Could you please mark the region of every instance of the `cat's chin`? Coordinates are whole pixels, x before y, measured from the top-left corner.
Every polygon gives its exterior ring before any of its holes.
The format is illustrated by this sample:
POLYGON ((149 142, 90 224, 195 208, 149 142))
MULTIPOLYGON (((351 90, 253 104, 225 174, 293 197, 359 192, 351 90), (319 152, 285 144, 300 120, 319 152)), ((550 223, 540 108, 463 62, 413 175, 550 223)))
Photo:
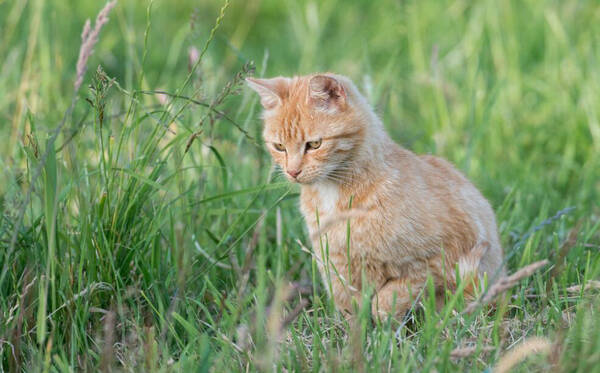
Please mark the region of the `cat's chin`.
POLYGON ((301 183, 298 179, 290 177, 291 176, 287 176, 285 177, 287 181, 293 184, 301 184, 301 183))
POLYGON ((293 184, 306 185, 312 183, 312 180, 311 182, 303 181, 297 179, 287 178, 288 182, 292 183, 293 184))
POLYGON ((303 179, 295 179, 290 177, 286 177, 286 178, 289 182, 293 184, 306 185, 310 185, 315 183, 317 181, 314 178, 309 180, 303 179))

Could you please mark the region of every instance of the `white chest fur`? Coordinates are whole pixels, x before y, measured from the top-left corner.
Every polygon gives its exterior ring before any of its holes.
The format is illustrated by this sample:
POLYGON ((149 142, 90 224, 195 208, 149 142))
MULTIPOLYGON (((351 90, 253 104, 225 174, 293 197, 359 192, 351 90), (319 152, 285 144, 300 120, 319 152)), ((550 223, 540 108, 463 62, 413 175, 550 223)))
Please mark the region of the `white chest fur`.
POLYGON ((338 186, 332 183, 323 183, 317 187, 318 201, 315 201, 320 216, 324 217, 328 217, 336 211, 339 198, 339 191, 338 186))

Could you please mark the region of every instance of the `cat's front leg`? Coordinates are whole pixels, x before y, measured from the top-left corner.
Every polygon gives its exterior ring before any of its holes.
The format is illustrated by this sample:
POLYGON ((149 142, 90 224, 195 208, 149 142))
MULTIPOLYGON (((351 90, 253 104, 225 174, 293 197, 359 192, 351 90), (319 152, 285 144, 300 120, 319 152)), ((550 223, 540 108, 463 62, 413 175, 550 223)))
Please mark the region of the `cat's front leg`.
POLYGON ((360 303, 360 277, 351 275, 351 268, 344 254, 330 253, 328 256, 323 256, 319 264, 319 268, 325 288, 333 299, 337 309, 347 314, 353 313, 353 300, 360 303))

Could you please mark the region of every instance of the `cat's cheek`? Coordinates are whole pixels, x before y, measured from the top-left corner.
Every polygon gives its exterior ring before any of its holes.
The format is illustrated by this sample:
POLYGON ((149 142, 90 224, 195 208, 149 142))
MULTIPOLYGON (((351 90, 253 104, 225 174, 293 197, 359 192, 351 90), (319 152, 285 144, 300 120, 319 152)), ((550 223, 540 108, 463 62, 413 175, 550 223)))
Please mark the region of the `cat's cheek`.
POLYGON ((274 150, 269 149, 269 154, 270 152, 272 159, 279 163, 282 158, 280 153, 278 152, 272 151, 274 150))
POLYGON ((285 170, 285 157, 283 156, 279 153, 271 152, 271 156, 272 156, 274 162, 278 165, 284 170, 285 170))
POLYGON ((317 150, 313 150, 309 153, 307 153, 307 157, 305 157, 311 161, 311 162, 318 163, 318 164, 326 162, 329 157, 328 157, 330 152, 328 150, 324 149, 315 149, 317 150))

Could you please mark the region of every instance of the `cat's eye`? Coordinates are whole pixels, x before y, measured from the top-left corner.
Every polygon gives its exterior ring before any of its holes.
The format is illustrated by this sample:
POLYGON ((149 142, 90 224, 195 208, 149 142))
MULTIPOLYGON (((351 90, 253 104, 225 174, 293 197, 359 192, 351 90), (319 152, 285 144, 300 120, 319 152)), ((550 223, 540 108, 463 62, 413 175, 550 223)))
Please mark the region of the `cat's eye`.
POLYGON ((307 150, 312 150, 317 149, 321 146, 322 142, 321 138, 320 140, 312 141, 307 142, 306 147, 307 150))
POLYGON ((280 143, 273 143, 273 146, 276 150, 280 152, 284 152, 286 150, 284 145, 280 143))

